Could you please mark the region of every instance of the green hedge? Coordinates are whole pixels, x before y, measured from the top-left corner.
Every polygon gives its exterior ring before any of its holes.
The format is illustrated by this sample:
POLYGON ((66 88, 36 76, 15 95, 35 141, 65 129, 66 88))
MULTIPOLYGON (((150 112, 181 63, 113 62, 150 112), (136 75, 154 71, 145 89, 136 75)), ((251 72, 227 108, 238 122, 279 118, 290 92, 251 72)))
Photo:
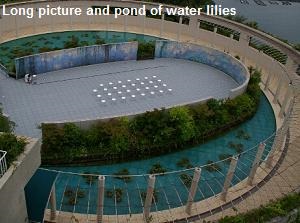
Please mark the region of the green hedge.
MULTIPOLYGON (((271 219, 280 216, 287 216, 289 212, 290 212, 297 208, 298 210, 300 207, 300 194, 298 193, 294 193, 296 194, 291 194, 279 199, 259 208, 246 213, 231 217, 226 216, 219 221, 219 223, 255 223, 259 222, 261 223, 266 222, 270 222, 271 219)), ((299 212, 297 218, 294 222, 296 222, 294 223, 300 222, 299 212)))
POLYGON ((18 138, 14 135, 12 133, 15 124, 11 121, 7 117, 3 115, 2 110, 0 107, 0 150, 6 151, 7 152, 6 159, 8 167, 9 167, 11 163, 15 160, 16 160, 17 156, 24 151, 24 148, 26 144, 25 140, 21 138, 18 138))
POLYGON ((15 123, 9 120, 9 118, 3 115, 2 108, 0 108, 0 132, 5 132, 9 133, 13 131, 15 124, 15 123))
POLYGON ((247 92, 231 100, 210 100, 206 103, 193 106, 175 107, 167 110, 165 109, 157 110, 138 115, 134 118, 130 119, 124 117, 111 119, 105 122, 100 121, 88 130, 83 130, 71 123, 66 124, 62 127, 52 124, 42 124, 42 156, 43 164, 50 164, 71 163, 99 161, 108 162, 115 162, 126 161, 132 159, 142 159, 158 155, 169 153, 202 143, 204 140, 223 132, 252 117, 255 113, 258 105, 261 92, 259 87, 260 75, 259 71, 254 71, 251 77, 248 87, 247 92))
POLYGON ((6 159, 8 167, 9 167, 11 163, 17 159, 18 155, 22 153, 24 150, 26 144, 26 140, 22 138, 18 138, 14 135, 11 133, 3 133, 1 134, 0 135, 0 150, 6 151, 7 152, 6 159))

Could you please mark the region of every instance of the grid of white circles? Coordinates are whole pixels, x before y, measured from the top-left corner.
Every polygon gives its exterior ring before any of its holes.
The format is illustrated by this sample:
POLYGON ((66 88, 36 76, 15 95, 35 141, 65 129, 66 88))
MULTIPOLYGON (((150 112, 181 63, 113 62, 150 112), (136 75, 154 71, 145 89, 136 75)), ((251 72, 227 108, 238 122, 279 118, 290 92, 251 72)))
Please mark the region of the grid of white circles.
POLYGON ((154 98, 156 96, 162 96, 166 94, 171 94, 173 91, 173 89, 168 87, 169 86, 156 76, 152 76, 150 77, 146 76, 142 78, 129 79, 124 81, 120 80, 116 82, 110 82, 105 84, 101 82, 97 88, 93 89, 93 93, 102 104, 111 103, 123 102, 130 101, 134 101, 138 99, 154 98))

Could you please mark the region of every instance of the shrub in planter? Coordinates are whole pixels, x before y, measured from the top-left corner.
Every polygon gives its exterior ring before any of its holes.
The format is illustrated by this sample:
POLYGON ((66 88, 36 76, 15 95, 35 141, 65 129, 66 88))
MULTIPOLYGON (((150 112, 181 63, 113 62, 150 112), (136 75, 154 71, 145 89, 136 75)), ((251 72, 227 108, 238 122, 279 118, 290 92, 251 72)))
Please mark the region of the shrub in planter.
POLYGON ((160 163, 156 163, 155 165, 154 163, 149 171, 150 174, 156 174, 165 173, 167 171, 160 163))
POLYGON ((182 173, 184 174, 180 174, 180 178, 185 186, 188 188, 190 188, 192 183, 193 176, 189 175, 190 174, 182 173))
POLYGON ((221 168, 219 164, 212 162, 214 161, 208 160, 210 161, 207 161, 205 168, 207 171, 212 172, 221 171, 221 168))
POLYGON ((114 174, 115 176, 116 174, 115 178, 123 180, 126 182, 129 182, 133 179, 129 176, 125 176, 128 175, 130 175, 130 173, 128 169, 125 168, 121 170, 114 174))
POLYGON ((188 169, 193 167, 193 165, 191 164, 189 159, 187 158, 183 158, 177 162, 177 166, 179 167, 186 168, 188 169))

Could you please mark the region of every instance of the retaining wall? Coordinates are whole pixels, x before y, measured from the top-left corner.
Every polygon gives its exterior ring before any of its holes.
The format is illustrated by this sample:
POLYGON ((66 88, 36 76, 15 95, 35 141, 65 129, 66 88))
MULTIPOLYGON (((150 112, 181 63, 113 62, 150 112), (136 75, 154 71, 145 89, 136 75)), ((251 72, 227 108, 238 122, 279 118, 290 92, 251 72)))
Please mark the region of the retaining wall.
POLYGON ((230 94, 230 98, 233 98, 242 93, 246 90, 249 80, 250 76, 247 69, 236 59, 229 55, 220 51, 210 48, 193 44, 187 43, 183 43, 171 41, 156 41, 155 52, 155 58, 171 58, 184 59, 202 63, 216 68, 217 69, 222 71, 232 77, 239 85, 239 87, 232 89, 230 94))
POLYGON ((99 45, 60 50, 38 54, 28 56, 15 59, 16 73, 16 78, 19 79, 24 77, 26 73, 33 74, 38 74, 64 69, 81 66, 117 61, 136 60, 137 58, 138 42, 129 42, 125 43, 122 43, 99 45))

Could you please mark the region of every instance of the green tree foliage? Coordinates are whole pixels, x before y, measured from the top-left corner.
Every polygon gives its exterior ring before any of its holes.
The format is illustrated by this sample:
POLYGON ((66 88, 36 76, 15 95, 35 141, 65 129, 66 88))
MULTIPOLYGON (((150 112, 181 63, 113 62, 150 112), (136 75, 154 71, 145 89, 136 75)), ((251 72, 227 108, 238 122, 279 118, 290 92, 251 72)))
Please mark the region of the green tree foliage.
POLYGON ((152 59, 154 58, 155 48, 155 42, 139 42, 138 47, 137 59, 139 60, 152 59))
POLYGON ((9 133, 13 131, 15 124, 15 123, 9 120, 9 118, 4 115, 2 111, 2 109, 0 106, 0 132, 4 132, 9 133))
POLYGON ((176 130, 175 135, 177 136, 177 140, 179 140, 179 142, 186 142, 192 139, 195 135, 195 125, 192 117, 187 107, 174 107, 176 108, 171 108, 169 112, 170 114, 171 124, 176 127, 175 132, 176 130))
POLYGON ((26 144, 26 140, 22 138, 18 138, 14 135, 10 133, 2 133, 4 134, 0 134, 0 150, 7 151, 6 158, 8 168, 12 162, 16 160, 19 154, 23 152, 26 144))
MULTIPOLYGON (((210 137, 227 130, 252 117, 255 113, 258 106, 260 95, 260 90, 259 86, 260 78, 260 72, 251 69, 251 78, 246 92, 234 99, 220 100, 210 99, 207 103, 190 106, 178 107, 167 109, 158 109, 138 115, 131 119, 125 118, 115 118, 104 121, 100 121, 87 130, 83 130, 73 124, 66 124, 62 126, 58 126, 53 124, 46 124, 42 125, 43 136, 42 157, 44 164, 51 164, 69 163, 81 161, 89 162, 93 160, 105 162, 116 162, 125 161, 133 159, 141 159, 177 151, 193 145, 197 144, 210 137)), ((231 147, 237 152, 243 151, 242 145, 232 143, 231 147)))
POLYGON ((66 49, 71 48, 75 48, 79 46, 79 38, 75 37, 76 36, 71 36, 71 39, 66 41, 64 44, 64 48, 66 49))

